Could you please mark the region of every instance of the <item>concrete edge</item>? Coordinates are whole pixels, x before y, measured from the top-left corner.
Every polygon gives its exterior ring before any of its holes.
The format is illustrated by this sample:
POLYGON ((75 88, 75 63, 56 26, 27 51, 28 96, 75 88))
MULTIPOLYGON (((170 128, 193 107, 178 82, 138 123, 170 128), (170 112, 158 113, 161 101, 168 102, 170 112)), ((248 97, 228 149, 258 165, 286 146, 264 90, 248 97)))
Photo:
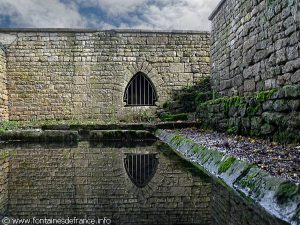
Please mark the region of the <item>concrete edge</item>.
POLYGON ((210 21, 212 20, 219 11, 223 5, 227 0, 221 0, 217 6, 213 11, 208 18, 210 21))
POLYGON ((267 172, 254 165, 217 151, 212 149, 209 149, 196 143, 192 140, 176 133, 163 130, 158 130, 154 133, 158 138, 169 145, 174 150, 178 152, 190 161, 198 165, 209 174, 222 183, 227 185, 229 188, 250 201, 258 204, 269 213, 280 219, 295 225, 299 224, 300 220, 300 189, 299 185, 283 179, 269 175, 267 172))
POLYGON ((23 32, 39 32, 60 33, 94 33, 98 32, 113 33, 158 33, 177 34, 210 34, 210 32, 208 31, 187 30, 159 30, 129 29, 117 29, 105 30, 99 29, 79 28, 0 28, 0 32, 4 33, 23 32))

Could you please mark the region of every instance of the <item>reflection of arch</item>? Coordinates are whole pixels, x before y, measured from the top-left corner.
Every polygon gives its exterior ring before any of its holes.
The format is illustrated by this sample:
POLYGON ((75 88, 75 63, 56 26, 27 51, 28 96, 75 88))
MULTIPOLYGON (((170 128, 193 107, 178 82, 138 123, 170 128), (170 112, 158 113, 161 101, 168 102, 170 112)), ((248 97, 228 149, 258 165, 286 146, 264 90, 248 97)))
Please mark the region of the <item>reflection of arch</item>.
POLYGON ((142 188, 146 186, 151 180, 154 176, 156 172, 158 164, 158 160, 156 156, 156 154, 127 154, 125 159, 124 160, 124 165, 127 173, 130 179, 137 187, 142 188))
POLYGON ((153 84, 149 78, 146 74, 142 72, 137 72, 131 79, 127 85, 125 89, 123 101, 126 102, 126 105, 139 106, 149 106, 154 105, 156 100, 157 100, 157 95, 156 90, 153 84))

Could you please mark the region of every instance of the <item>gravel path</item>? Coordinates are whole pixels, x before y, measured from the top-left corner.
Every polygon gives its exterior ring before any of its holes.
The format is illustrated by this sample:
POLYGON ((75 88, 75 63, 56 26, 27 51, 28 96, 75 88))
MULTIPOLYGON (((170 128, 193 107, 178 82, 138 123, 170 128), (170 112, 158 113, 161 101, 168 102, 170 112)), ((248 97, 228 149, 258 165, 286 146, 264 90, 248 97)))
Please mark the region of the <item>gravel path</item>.
POLYGON ((213 131, 194 129, 181 129, 176 132, 194 140, 195 142, 207 147, 213 148, 225 153, 236 157, 240 159, 254 164, 267 171, 272 175, 279 176, 297 183, 300 183, 300 146, 286 146, 260 139, 249 138, 241 136, 236 136, 228 135, 224 133, 220 133, 213 131))

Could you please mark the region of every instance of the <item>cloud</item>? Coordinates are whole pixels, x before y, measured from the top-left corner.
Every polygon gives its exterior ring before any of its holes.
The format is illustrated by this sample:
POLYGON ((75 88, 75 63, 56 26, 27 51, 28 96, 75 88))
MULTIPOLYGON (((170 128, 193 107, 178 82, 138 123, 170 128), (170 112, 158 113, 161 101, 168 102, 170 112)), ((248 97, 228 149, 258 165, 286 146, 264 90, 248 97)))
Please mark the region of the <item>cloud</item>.
POLYGON ((81 5, 87 7, 96 7, 100 8, 108 14, 112 16, 120 16, 125 15, 136 10, 137 8, 141 8, 144 4, 150 0, 78 0, 80 1, 76 1, 81 5))
POLYGON ((78 10, 77 5, 70 2, 67 4, 62 2, 58 0, 48 0, 44 1, 38 0, 0 0, 0 15, 9 17, 12 26, 25 27, 37 27, 42 28, 49 27, 53 28, 78 27, 85 27, 87 23, 85 19, 79 14, 78 10))
POLYGON ((42 0, 0 0, 0 23, 4 23, 4 18, 8 17, 10 21, 9 26, 20 27, 38 27, 43 28, 47 27, 58 28, 88 28, 86 27, 102 29, 123 28, 150 29, 165 29, 172 30, 176 29, 189 30, 210 30, 210 23, 207 18, 220 0, 42 0))
POLYGON ((210 22, 208 21, 208 17, 214 7, 218 2, 218 0, 208 0, 210 1, 202 0, 179 0, 177 1, 173 0, 169 1, 163 0, 161 1, 157 1, 145 9, 142 19, 137 27, 147 25, 156 29, 177 29, 206 30, 210 30, 210 22))
POLYGON ((210 21, 207 19, 220 0, 121 0, 81 0, 85 6, 96 7, 100 8, 115 20, 121 21, 118 25, 112 25, 117 28, 128 28, 151 29, 165 29, 172 30, 176 29, 203 30, 210 30, 210 21))

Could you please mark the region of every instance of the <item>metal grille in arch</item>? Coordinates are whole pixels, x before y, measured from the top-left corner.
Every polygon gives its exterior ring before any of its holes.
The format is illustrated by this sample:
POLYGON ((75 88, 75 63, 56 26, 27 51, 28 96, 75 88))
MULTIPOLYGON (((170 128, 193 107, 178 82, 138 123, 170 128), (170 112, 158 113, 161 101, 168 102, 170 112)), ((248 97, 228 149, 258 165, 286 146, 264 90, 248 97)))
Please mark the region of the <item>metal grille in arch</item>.
POLYGON ((132 182, 138 187, 141 188, 145 187, 151 180, 154 176, 156 172, 158 164, 158 159, 156 158, 156 154, 127 154, 125 159, 124 160, 124 165, 127 173, 132 182))
POLYGON ((124 97, 124 103, 125 101, 127 106, 150 106, 154 105, 156 100, 157 100, 157 96, 155 88, 150 79, 144 73, 140 72, 138 72, 130 81, 127 86, 125 90, 124 97))

